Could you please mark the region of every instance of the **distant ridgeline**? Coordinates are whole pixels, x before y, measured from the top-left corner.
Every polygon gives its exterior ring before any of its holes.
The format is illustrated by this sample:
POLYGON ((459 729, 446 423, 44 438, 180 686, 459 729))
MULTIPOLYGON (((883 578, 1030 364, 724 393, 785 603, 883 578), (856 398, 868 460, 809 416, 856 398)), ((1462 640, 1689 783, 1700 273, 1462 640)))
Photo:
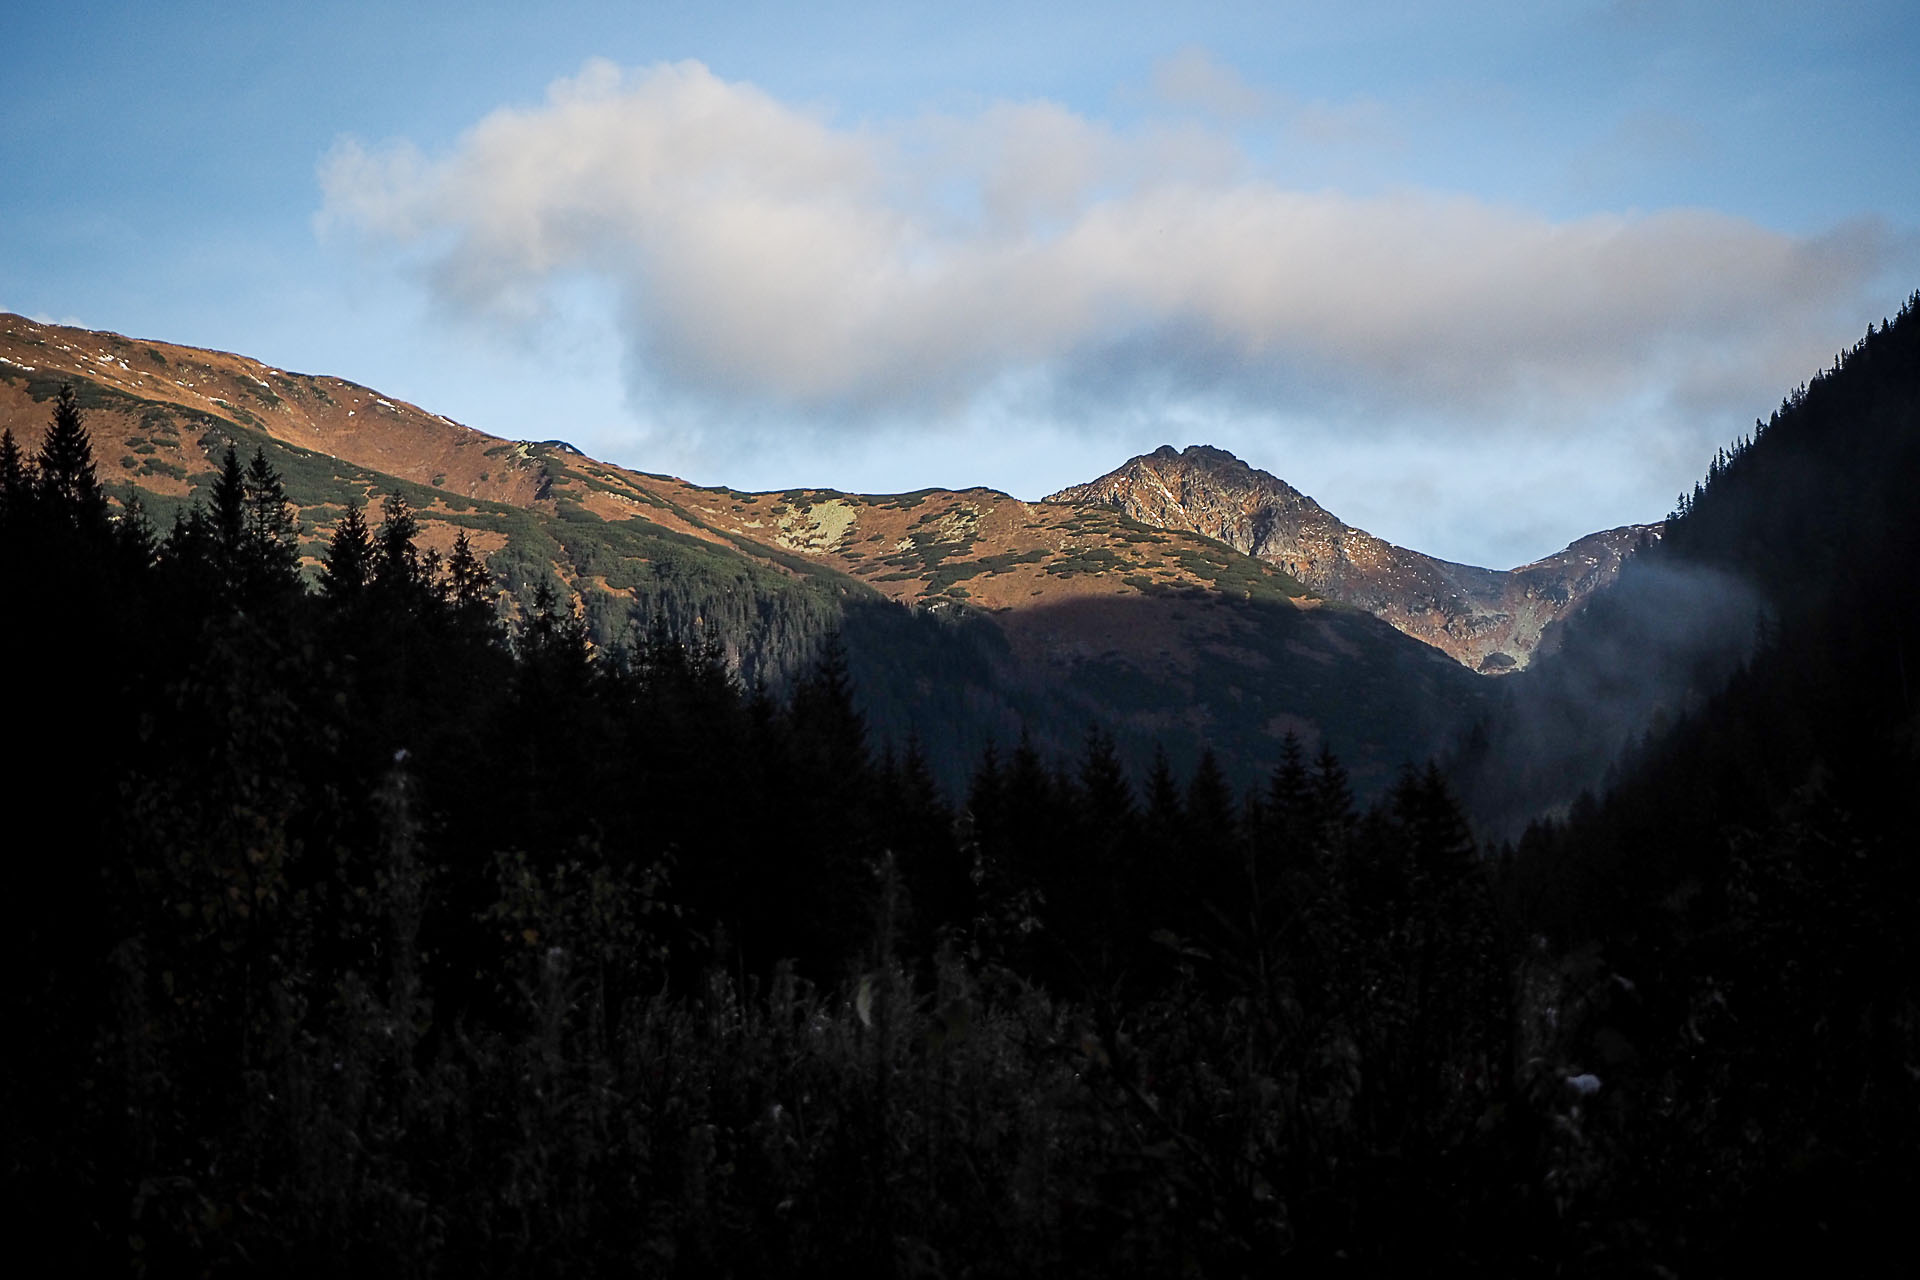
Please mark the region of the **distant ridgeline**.
POLYGON ((1092 727, 1111 733, 1129 766, 1144 769, 1159 746, 1183 769, 1211 746, 1238 784, 1256 782, 1278 759, 1288 731, 1337 746, 1366 796, 1383 792, 1401 764, 1422 761, 1485 704, 1486 688, 1370 616, 1315 596, 1287 573, 1192 532, 1153 530, 1101 505, 1027 504, 988 490, 867 496, 808 490, 753 495, 625 470, 588 458, 566 441, 504 441, 341 379, 286 372, 240 356, 0 317, 0 420, 31 453, 60 384, 71 383, 101 460, 101 481, 115 501, 132 487, 162 532, 195 501, 208 503, 225 448, 266 456, 295 515, 303 576, 316 582, 328 538, 353 503, 375 512, 389 494, 407 500, 422 551, 448 556, 459 534, 502 588, 501 621, 526 618, 542 582, 574 597, 591 643, 606 652, 641 648, 657 628, 698 648, 713 640, 745 683, 788 692, 836 633, 843 641, 858 701, 876 732, 899 748, 916 733, 937 777, 957 788, 989 740, 1008 748, 1025 733, 1044 754, 1076 754, 1092 727))
MULTIPOLYGON (((1912 567, 1920 550, 1920 296, 1738 446, 1529 671, 1501 681, 1502 704, 1451 766, 1483 813, 1512 815, 1605 764, 1606 733, 1634 746, 1607 792, 1485 854, 1436 766, 1401 771, 1366 808, 1337 756, 1305 749, 1278 711, 1272 769, 1216 756, 1130 769, 1113 736, 1092 732, 1066 757, 1019 738, 971 758, 964 787, 943 788, 917 742, 875 743, 854 699, 851 627, 776 694, 737 678, 737 653, 655 618, 643 636, 600 650, 543 571, 509 623, 478 544, 494 511, 430 496, 450 487, 520 492, 564 526, 647 489, 557 470, 566 455, 416 423, 447 483, 388 488, 372 516, 347 486, 324 543, 302 545, 282 456, 344 472, 256 437, 213 445, 213 472, 155 526, 137 493, 110 505, 77 391, 34 402, 25 351, 0 390, 49 411, 30 445, 0 432, 0 649, 14 749, 2 784, 16 915, 5 932, 2 1197, 77 1274, 364 1270, 373 1273, 1098 1276, 1464 1269, 1585 1275, 1844 1268, 1899 1255, 1920 1189, 1920 859, 1912 567), (430 542, 424 503, 451 534, 430 542)), ((866 590, 891 621, 946 626, 883 597, 910 578, 1023 661, 1123 624, 1155 645, 1208 637, 1184 672, 1215 703, 1256 700, 1207 660, 1318 670, 1291 698, 1360 683, 1381 728, 1426 696, 1425 734, 1457 713, 1454 679, 1491 684, 1370 617, 1302 596, 1278 570, 1102 508, 1028 506, 981 492, 882 499, 704 492, 710 520, 763 533, 767 579, 866 590), (1059 566, 1076 626, 1005 623, 995 603, 1059 566), (996 520, 1061 538, 1040 561, 992 542, 996 520), (1189 591, 1201 568, 1243 593, 1189 591)), ((708 555, 713 523, 651 545, 708 555)), ((328 383, 339 416, 388 410, 328 383)))

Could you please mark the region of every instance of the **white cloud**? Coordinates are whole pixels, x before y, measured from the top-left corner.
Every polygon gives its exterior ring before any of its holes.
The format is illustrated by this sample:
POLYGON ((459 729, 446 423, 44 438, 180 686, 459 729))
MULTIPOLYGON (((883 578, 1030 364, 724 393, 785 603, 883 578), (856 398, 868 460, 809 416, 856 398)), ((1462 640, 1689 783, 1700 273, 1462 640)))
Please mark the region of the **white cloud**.
MULTIPOLYGON (((322 162, 320 228, 412 252, 437 300, 460 311, 528 321, 570 280, 602 280, 618 293, 632 383, 654 402, 701 413, 713 438, 772 413, 825 430, 957 423, 986 403, 1003 413, 1013 386, 1034 414, 1086 419, 1120 398, 1323 414, 1356 427, 1402 430, 1412 421, 1482 435, 1555 420, 1547 410, 1574 397, 1592 408, 1568 427, 1622 406, 1752 411, 1829 356, 1837 335, 1851 334, 1890 249, 1880 229, 1860 223, 1819 238, 1793 237, 1711 209, 1679 209, 1558 219, 1453 193, 1409 189, 1373 196, 1291 189, 1215 126, 1193 117, 1122 131, 1049 102, 996 103, 974 115, 848 126, 687 62, 626 72, 598 61, 552 87, 544 104, 492 113, 442 155, 343 139, 322 162)), ((1162 66, 1157 92, 1222 121, 1300 112, 1195 52, 1162 66)))
POLYGON ((1155 96, 1170 106, 1195 109, 1227 121, 1247 120, 1271 113, 1280 106, 1281 99, 1271 91, 1248 84, 1236 70, 1217 61, 1203 48, 1189 47, 1162 61, 1153 70, 1152 85, 1155 96))

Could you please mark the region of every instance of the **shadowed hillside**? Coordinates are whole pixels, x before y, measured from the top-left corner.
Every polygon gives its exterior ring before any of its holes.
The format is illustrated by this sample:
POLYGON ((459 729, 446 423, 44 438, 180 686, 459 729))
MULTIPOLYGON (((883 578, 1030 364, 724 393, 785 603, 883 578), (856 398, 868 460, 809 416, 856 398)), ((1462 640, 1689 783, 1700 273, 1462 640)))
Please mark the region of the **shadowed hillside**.
POLYGON ((285 484, 309 576, 349 505, 375 512, 391 493, 407 498, 423 550, 446 556, 462 532, 504 590, 502 619, 527 617, 540 584, 552 580, 576 592, 589 639, 605 650, 639 648, 657 626, 696 644, 715 639, 742 680, 786 690, 836 632, 844 637, 860 699, 879 733, 899 744, 917 733, 939 777, 957 786, 986 741, 1013 742, 1024 729, 1049 747, 1072 751, 1096 724, 1115 732, 1127 760, 1144 767, 1157 737, 1183 765, 1213 744, 1243 783, 1272 765, 1288 730, 1339 744, 1368 793, 1442 743, 1485 696, 1472 680, 1433 670, 1420 651, 1358 612, 1320 599, 1283 571, 1194 533, 1151 529, 1103 505, 1029 504, 987 489, 864 496, 817 489, 751 494, 627 470, 591 459, 561 440, 503 441, 344 380, 283 372, 244 357, 55 326, 0 316, 0 420, 29 452, 38 447, 54 392, 70 382, 95 440, 105 488, 118 499, 132 485, 160 529, 211 494, 223 450, 262 451, 285 484), (1278 621, 1249 629, 1250 609, 1278 621))

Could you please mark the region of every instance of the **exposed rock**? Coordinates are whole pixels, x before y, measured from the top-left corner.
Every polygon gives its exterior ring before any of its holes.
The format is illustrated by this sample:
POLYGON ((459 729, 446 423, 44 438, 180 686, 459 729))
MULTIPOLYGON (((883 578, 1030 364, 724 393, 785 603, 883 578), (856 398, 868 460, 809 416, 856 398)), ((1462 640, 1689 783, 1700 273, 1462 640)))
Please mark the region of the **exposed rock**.
POLYGON ((1433 645, 1468 667, 1492 676, 1522 669, 1558 623, 1585 598, 1614 579, 1624 557, 1642 537, 1659 538, 1662 525, 1627 526, 1588 535, 1550 557, 1505 571, 1452 563, 1397 546, 1346 524, 1288 484, 1220 449, 1195 445, 1179 451, 1169 445, 1130 461, 1102 478, 1052 494, 1047 501, 1108 505, 1149 526, 1200 533, 1279 567, 1312 589, 1369 611, 1407 634, 1433 645))

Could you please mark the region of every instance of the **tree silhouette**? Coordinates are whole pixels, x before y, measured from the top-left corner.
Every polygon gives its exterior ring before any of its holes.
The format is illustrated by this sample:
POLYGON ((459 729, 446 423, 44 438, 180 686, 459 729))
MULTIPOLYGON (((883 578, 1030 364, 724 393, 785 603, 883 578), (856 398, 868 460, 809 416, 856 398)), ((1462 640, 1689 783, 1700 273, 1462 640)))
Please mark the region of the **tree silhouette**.
POLYGON ((22 455, 10 428, 0 432, 0 530, 10 523, 22 522, 27 518, 35 489, 32 463, 22 455))
POLYGON ((250 591, 257 597, 286 594, 298 583, 298 525, 280 476, 268 460, 263 448, 257 448, 244 476, 246 564, 250 591))
POLYGON ((357 601, 363 597, 371 580, 374 546, 360 503, 350 501, 345 511, 336 523, 323 559, 322 592, 326 598, 337 606, 357 601))
POLYGON ((97 477, 89 433, 85 428, 71 384, 63 384, 56 400, 52 422, 36 458, 37 492, 52 518, 71 529, 98 532, 106 528, 107 499, 97 477))
POLYGON ((447 562, 448 601, 459 626, 470 634, 491 640, 497 633, 495 606, 498 593, 490 573, 472 548, 467 532, 463 528, 458 534, 447 562))

